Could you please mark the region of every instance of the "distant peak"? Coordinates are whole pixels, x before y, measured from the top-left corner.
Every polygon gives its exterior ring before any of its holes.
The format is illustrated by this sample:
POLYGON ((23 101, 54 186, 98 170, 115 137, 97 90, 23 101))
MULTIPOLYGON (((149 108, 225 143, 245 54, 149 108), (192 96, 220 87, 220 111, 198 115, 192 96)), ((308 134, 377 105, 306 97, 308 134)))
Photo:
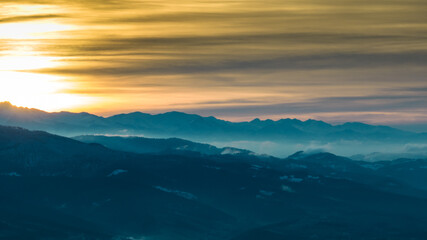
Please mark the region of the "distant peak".
POLYGON ((201 116, 196 114, 192 114, 176 111, 171 111, 169 112, 164 113, 156 115, 158 116, 175 117, 184 117, 189 118, 187 117, 194 118, 204 118, 201 116))
POLYGON ((294 118, 283 118, 281 119, 280 119, 276 122, 303 122, 301 120, 294 118))
POLYGON ((14 107, 14 105, 13 105, 8 101, 4 101, 6 102, 0 102, 0 107, 14 107))
POLYGON ((320 123, 318 122, 323 123, 323 121, 312 119, 308 119, 304 122, 311 123, 311 122, 320 123))
POLYGON ((358 122, 347 122, 341 125, 345 126, 370 126, 369 124, 358 122))
POLYGON ((307 155, 303 152, 305 151, 298 151, 293 154, 289 156, 288 157, 288 158, 293 159, 298 159, 306 156, 307 155))
POLYGON ((119 114, 111 116, 111 117, 108 118, 128 117, 136 117, 151 116, 151 114, 141 112, 137 111, 136 112, 124 113, 119 114))
POLYGON ((41 112, 45 112, 45 111, 34 108, 22 107, 17 106, 12 104, 11 102, 7 101, 3 102, 0 102, 0 107, 1 109, 16 110, 14 109, 19 110, 29 110, 41 112))
POLYGON ((196 115, 194 114, 190 114, 182 112, 176 111, 168 111, 170 112, 166 112, 162 114, 158 114, 161 115, 196 115))
POLYGON ((327 152, 321 149, 312 149, 314 150, 299 151, 287 157, 290 159, 300 159, 311 156, 317 156, 328 157, 335 156, 334 154, 327 152))
POLYGON ((149 115, 149 114, 138 111, 134 112, 132 112, 127 114, 127 115, 131 115, 136 116, 142 115, 146 116, 144 115, 149 115))

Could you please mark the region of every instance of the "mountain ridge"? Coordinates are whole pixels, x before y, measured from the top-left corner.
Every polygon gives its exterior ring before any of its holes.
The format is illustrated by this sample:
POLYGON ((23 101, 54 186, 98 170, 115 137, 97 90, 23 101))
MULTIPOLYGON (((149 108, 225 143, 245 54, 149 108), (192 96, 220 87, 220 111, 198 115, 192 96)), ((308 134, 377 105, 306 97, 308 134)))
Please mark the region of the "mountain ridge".
POLYGON ((138 153, 141 154, 147 153, 164 154, 185 154, 198 153, 202 155, 225 155, 225 154, 245 156, 261 156, 248 150, 229 147, 224 147, 220 148, 204 143, 200 143, 178 138, 157 139, 131 136, 132 137, 95 135, 83 135, 71 138, 86 143, 97 143, 114 150, 138 153))
POLYGON ((164 119, 163 117, 183 118, 193 120, 201 120, 215 122, 220 122, 224 124, 234 124, 238 125, 247 124, 251 124, 255 126, 261 125, 262 126, 273 124, 282 125, 292 123, 303 126, 314 125, 320 125, 321 127, 338 128, 342 128, 344 129, 349 126, 361 129, 374 128, 391 130, 395 131, 413 133, 409 131, 405 131, 383 125, 374 125, 358 122, 348 122, 341 124, 334 125, 320 120, 310 119, 305 120, 305 121, 294 118, 284 118, 277 120, 273 120, 269 119, 261 120, 259 118, 255 118, 249 121, 235 122, 219 119, 213 116, 206 117, 195 114, 189 114, 184 112, 174 111, 156 114, 145 113, 138 111, 127 113, 116 114, 108 117, 99 116, 91 113, 83 112, 78 113, 65 111, 57 112, 48 112, 34 108, 17 107, 8 102, 0 102, 0 120, 4 121, 6 116, 12 117, 31 113, 42 116, 46 118, 50 116, 55 119, 61 120, 61 117, 83 117, 101 120, 108 120, 117 121, 117 119, 139 117, 149 117, 157 119, 164 119), (16 112, 16 116, 12 114, 16 112))
POLYGON ((218 119, 212 116, 206 117, 174 111, 158 114, 153 114, 138 112, 119 114, 108 117, 102 117, 84 112, 80 113, 64 112, 50 113, 35 109, 23 108, 16 107, 9 103, 0 103, 0 125, 17 126, 32 130, 40 130, 68 137, 84 135, 118 135, 137 136, 151 138, 179 138, 197 142, 203 142, 218 146, 227 146, 246 149, 259 153, 282 157, 289 155, 299 150, 305 150, 313 148, 321 148, 339 155, 351 156, 359 154, 368 154, 376 151, 383 152, 392 149, 403 152, 408 144, 425 144, 427 140, 427 133, 414 133, 380 125, 372 125, 355 122, 350 122, 338 125, 334 125, 321 121, 311 119, 304 121, 288 118, 275 121, 269 119, 265 120, 255 119, 243 122, 234 122, 218 119))
POLYGON ((171 116, 183 116, 187 118, 200 119, 206 119, 219 121, 227 123, 243 124, 246 123, 280 123, 291 122, 302 123, 307 125, 311 123, 315 123, 320 124, 324 126, 330 127, 334 127, 357 126, 385 128, 392 129, 403 132, 412 132, 402 130, 385 125, 374 125, 361 122, 347 122, 339 124, 333 124, 320 120, 312 119, 302 120, 295 118, 282 118, 277 120, 267 119, 262 120, 258 118, 255 118, 251 120, 245 121, 236 122, 217 118, 213 116, 202 116, 197 114, 193 114, 177 111, 170 111, 162 113, 155 114, 147 113, 139 111, 135 111, 127 113, 122 113, 116 114, 106 117, 86 112, 72 112, 68 111, 50 112, 45 111, 35 108, 20 107, 16 106, 11 103, 6 101, 7 102, 0 102, 0 111, 11 109, 36 113, 43 114, 47 116, 51 115, 55 116, 80 116, 95 117, 99 119, 113 119, 123 117, 131 117, 138 116, 136 117, 146 116, 154 117, 171 116))

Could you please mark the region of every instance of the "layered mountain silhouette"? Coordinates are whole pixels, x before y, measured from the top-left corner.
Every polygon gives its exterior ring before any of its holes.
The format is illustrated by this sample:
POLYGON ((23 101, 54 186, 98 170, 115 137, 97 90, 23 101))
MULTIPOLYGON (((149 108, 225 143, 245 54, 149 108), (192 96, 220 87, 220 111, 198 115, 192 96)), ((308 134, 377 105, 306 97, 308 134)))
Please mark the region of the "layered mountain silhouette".
MULTIPOLYGON (((100 144, 104 141, 111 148, 120 149, 121 142, 134 141, 134 138, 115 138, 111 141, 102 137, 86 136, 87 143, 39 131, 31 131, 21 128, 0 126, 0 239, 177 239, 391 239, 425 239, 427 221, 426 160, 403 159, 376 163, 357 161, 327 153, 299 152, 286 158, 262 157, 252 154, 223 154, 219 151, 206 153, 206 148, 193 147, 191 151, 176 149, 181 143, 159 148, 152 143, 164 144, 172 140, 146 139, 136 139, 137 144, 125 151, 114 150, 100 144), (137 153, 139 148, 154 149, 148 154, 137 153), (412 173, 411 178, 405 176, 412 173)), ((201 146, 196 143, 186 142, 187 146, 201 146)))
MULTIPOLYGON (((301 121, 296 119, 266 120, 255 119, 248 122, 233 122, 221 120, 213 117, 204 117, 197 115, 178 112, 171 112, 155 115, 138 112, 117 115, 109 117, 102 117, 87 113, 72 113, 68 112, 48 113, 40 110, 16 107, 7 102, 0 103, 0 124, 4 125, 21 127, 33 130, 41 130, 69 137, 84 135, 103 135, 140 136, 152 138, 180 138, 221 146, 227 146, 248 149, 254 152, 283 157, 301 149, 308 150, 317 148, 343 155, 350 156, 360 154, 366 156, 373 152, 386 152, 392 149, 394 154, 405 154, 408 145, 427 142, 427 133, 416 133, 400 130, 385 126, 377 126, 354 122, 337 125, 333 125, 320 121, 313 120, 301 121)), ((416 155, 420 157, 427 156, 427 150, 416 155)), ((379 157, 374 160, 384 160, 379 157)))
POLYGON ((356 122, 339 125, 333 125, 320 121, 312 120, 302 121, 295 119, 283 119, 276 121, 255 119, 249 122, 231 122, 209 117, 204 117, 197 115, 178 112, 170 112, 154 115, 138 112, 116 115, 106 118, 87 113, 72 113, 68 112, 48 113, 40 110, 16 107, 7 102, 0 103, 0 124, 23 127, 33 130, 42 130, 69 136, 93 134, 107 134, 140 135, 163 137, 180 137, 188 139, 239 140, 284 140, 291 139, 296 140, 300 139, 311 140, 335 140, 339 139, 358 140, 405 141, 402 139, 411 138, 415 140, 427 140, 427 135, 408 132, 384 126, 375 126, 356 122))

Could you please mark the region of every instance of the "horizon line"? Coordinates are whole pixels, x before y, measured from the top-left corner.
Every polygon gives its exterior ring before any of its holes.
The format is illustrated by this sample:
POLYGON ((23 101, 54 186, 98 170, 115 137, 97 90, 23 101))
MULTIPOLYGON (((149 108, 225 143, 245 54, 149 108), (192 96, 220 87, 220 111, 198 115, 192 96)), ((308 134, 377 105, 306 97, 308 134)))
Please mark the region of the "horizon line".
POLYGON ((60 111, 48 111, 36 108, 15 105, 9 101, 0 102, 0 106, 3 105, 8 105, 17 108, 40 111, 49 114, 61 113, 82 114, 87 114, 106 119, 109 118, 120 115, 127 115, 137 113, 145 114, 153 116, 165 114, 170 113, 179 113, 187 115, 192 115, 201 117, 206 118, 214 118, 218 120, 234 123, 238 123, 258 121, 270 121, 277 122, 281 120, 296 120, 302 122, 306 122, 313 121, 322 122, 333 126, 337 126, 350 123, 356 123, 369 125, 374 126, 390 127, 389 125, 381 124, 374 124, 361 121, 348 121, 334 122, 334 123, 322 120, 310 118, 306 119, 294 118, 289 117, 276 119, 266 118, 263 119, 258 117, 254 117, 250 120, 242 121, 235 121, 223 119, 212 115, 204 115, 174 110, 162 112, 155 112, 157 113, 149 112, 144 112, 136 110, 135 111, 123 112, 106 116, 100 115, 85 111, 70 111, 66 110, 60 111))

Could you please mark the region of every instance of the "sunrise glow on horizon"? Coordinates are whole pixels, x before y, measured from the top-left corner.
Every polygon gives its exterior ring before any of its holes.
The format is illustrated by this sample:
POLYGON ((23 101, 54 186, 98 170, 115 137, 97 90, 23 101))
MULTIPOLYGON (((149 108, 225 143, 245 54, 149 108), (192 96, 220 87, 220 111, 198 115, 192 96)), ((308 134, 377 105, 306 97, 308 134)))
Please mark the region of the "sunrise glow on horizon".
POLYGON ((153 2, 137 1, 99 1, 91 2, 47 0, 37 4, 27 0, 7 1, 0 2, 0 102, 8 101, 15 105, 49 111, 85 111, 104 116, 125 112, 139 111, 157 113, 175 110, 238 121, 242 120, 293 117, 301 119, 313 118, 332 122, 359 121, 382 124, 395 123, 427 123, 427 88, 426 83, 427 37, 424 6, 426 1, 344 1, 333 0, 320 3, 312 0, 255 2, 239 1, 220 2, 200 1, 182 1, 178 3, 165 0, 153 2))

